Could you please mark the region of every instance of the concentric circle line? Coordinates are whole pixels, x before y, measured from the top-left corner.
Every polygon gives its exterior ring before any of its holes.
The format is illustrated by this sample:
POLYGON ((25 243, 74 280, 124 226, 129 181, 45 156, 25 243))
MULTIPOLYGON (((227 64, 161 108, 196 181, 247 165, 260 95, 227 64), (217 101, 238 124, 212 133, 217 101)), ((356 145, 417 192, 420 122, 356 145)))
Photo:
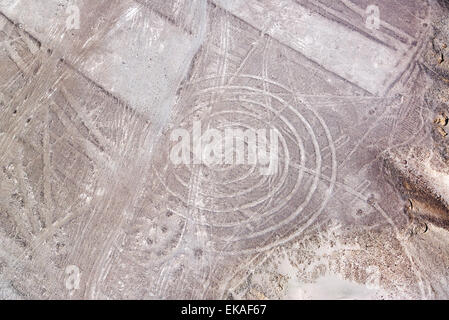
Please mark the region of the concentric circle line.
MULTIPOLYGON (((336 155, 335 148, 331 134, 323 119, 318 115, 316 111, 302 101, 296 101, 312 112, 313 116, 317 119, 325 133, 330 151, 331 159, 331 173, 330 177, 324 175, 321 168, 323 159, 321 153, 321 148, 311 125, 297 108, 280 97, 270 92, 256 88, 245 86, 235 86, 223 85, 204 88, 199 88, 195 91, 191 93, 191 97, 217 92, 222 92, 224 97, 220 101, 229 101, 252 104, 256 103, 266 109, 274 113, 289 129, 294 135, 289 137, 295 141, 302 141, 296 129, 282 113, 287 109, 293 112, 295 118, 299 119, 311 138, 311 143, 315 152, 314 153, 316 169, 306 168, 304 161, 302 166, 295 162, 287 165, 287 167, 296 169, 303 175, 304 173, 313 175, 309 192, 304 202, 293 211, 287 215, 287 218, 265 229, 247 233, 242 236, 238 236, 236 241, 248 239, 254 239, 262 235, 273 234, 276 230, 291 225, 298 229, 288 235, 290 227, 285 228, 285 237, 278 238, 273 242, 254 248, 243 248, 235 249, 231 248, 224 250, 215 250, 215 248, 209 248, 206 250, 228 254, 259 252, 269 249, 286 242, 295 237, 311 224, 321 214, 330 198, 336 181, 336 155), (303 217, 301 215, 312 198, 321 180, 326 181, 330 183, 326 190, 324 199, 319 207, 303 217), (262 102, 244 98, 248 95, 253 95, 268 96, 281 103, 284 107, 280 110, 276 110, 272 107, 266 106, 262 102), (224 99, 228 93, 243 96, 243 98, 237 97, 233 99, 224 99), (292 224, 293 220, 300 219, 297 223, 292 224)), ((244 234, 245 230, 241 228, 250 222, 268 215, 264 212, 261 216, 254 216, 243 223, 238 222, 226 225, 233 227, 237 226, 241 231, 239 232, 244 234)), ((216 114, 224 114, 232 112, 237 113, 244 114, 249 117, 254 117, 257 121, 261 121, 262 115, 248 112, 249 108, 245 112, 233 110, 216 112, 216 114)), ((291 91, 281 84, 255 76, 246 76, 246 77, 272 84, 282 89, 296 97, 291 91)), ((300 187, 296 183, 283 200, 285 205, 289 203, 300 187)), ((157 172, 158 179, 171 194, 179 199, 177 192, 173 192, 165 182, 161 175, 161 172, 157 172)), ((202 219, 202 221, 194 221, 194 223, 209 227, 225 227, 226 224, 215 225, 202 219)), ((304 147, 303 145, 301 155, 303 160, 305 156, 304 147)), ((290 158, 282 159, 282 163, 290 162, 290 158)), ((289 152, 289 146, 283 145, 285 151, 289 152)), ((206 208, 196 208, 196 209, 214 212, 206 208)), ((201 109, 202 103, 196 106, 195 110, 201 109)), ((284 178, 288 169, 281 174, 284 178)), ((192 221, 192 217, 183 217, 192 221)), ((273 125, 274 118, 269 125, 273 125)), ((271 214, 275 211, 267 211, 271 214)), ((244 76, 238 76, 240 79, 244 76)))
MULTIPOLYGON (((286 157, 289 158, 288 151, 288 147, 287 149, 286 143, 283 137, 284 136, 279 133, 278 129, 274 128, 274 129, 278 134, 278 136, 282 138, 281 139, 283 146, 286 151, 286 157)), ((301 140, 298 142, 301 155, 302 155, 301 162, 304 165, 305 156, 303 155, 305 154, 303 145, 301 140)), ((251 190, 249 191, 241 191, 237 193, 227 194, 223 196, 223 197, 227 198, 235 196, 243 195, 249 192, 251 192, 251 190)), ((176 175, 175 175, 179 182, 181 182, 186 187, 186 183, 176 175)), ((246 114, 246 112, 240 111, 236 111, 232 113, 239 113, 246 114)), ((228 184, 228 180, 226 183, 219 183, 219 185, 221 185, 228 184)), ((245 124, 237 123, 235 124, 238 125, 245 126, 245 124)), ((186 166, 189 170, 191 173, 190 167, 186 166)), ((210 195, 202 193, 203 195, 210 196, 210 195)), ((255 167, 254 165, 251 169, 253 170, 255 167)), ((302 179, 302 175, 299 179, 300 180, 302 179)), ((220 112, 223 113, 227 113, 225 112, 220 112)), ((264 121, 266 120, 262 120, 260 121, 264 121)), ((235 180, 239 180, 241 179, 237 179, 235 180)))
MULTIPOLYGON (((316 139, 314 136, 313 131, 310 126, 308 122, 300 115, 299 117, 307 128, 314 142, 315 152, 318 156, 317 157, 317 171, 321 164, 321 158, 318 145, 316 139)), ((318 178, 316 178, 313 183, 312 187, 306 199, 306 205, 310 201, 311 197, 316 189, 318 184, 318 178)), ((284 123, 288 125, 291 131, 295 132, 295 129, 285 117, 281 117, 284 123)), ((259 199, 259 203, 252 203, 246 207, 243 207, 243 209, 248 209, 269 198, 269 196, 265 196, 264 200, 259 199)), ((212 211, 208 208, 198 208, 206 211, 212 211)), ((301 141, 301 140, 296 132, 297 142, 301 141)), ((298 183, 296 183, 294 191, 298 190, 298 183)), ((236 210, 232 209, 234 210, 220 211, 223 212, 230 212, 236 210)), ((275 99, 279 100, 280 98, 274 96, 275 99)), ((283 104, 287 103, 281 99, 283 104)), ((285 180, 285 173, 284 175, 282 180, 285 180)), ((302 156, 305 154, 301 152, 302 156)), ((218 210, 211 210, 216 212, 218 210)), ((179 195, 178 198, 182 199, 179 195)), ((188 218, 185 215, 184 218, 188 218)), ((260 104, 259 102, 256 103, 260 104)), ((270 210, 273 211, 275 210, 270 210)))

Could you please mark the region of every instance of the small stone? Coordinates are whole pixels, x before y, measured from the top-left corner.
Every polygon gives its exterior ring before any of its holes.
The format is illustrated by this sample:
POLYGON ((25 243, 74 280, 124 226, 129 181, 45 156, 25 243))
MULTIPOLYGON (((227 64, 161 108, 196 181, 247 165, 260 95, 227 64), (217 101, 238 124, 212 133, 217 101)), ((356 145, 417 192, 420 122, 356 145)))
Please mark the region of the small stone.
POLYGON ((440 135, 444 137, 448 136, 447 135, 447 132, 442 128, 441 127, 437 127, 437 130, 440 135))
POLYGON ((440 114, 436 119, 435 117, 434 123, 442 126, 446 126, 448 124, 449 118, 444 114, 440 114))

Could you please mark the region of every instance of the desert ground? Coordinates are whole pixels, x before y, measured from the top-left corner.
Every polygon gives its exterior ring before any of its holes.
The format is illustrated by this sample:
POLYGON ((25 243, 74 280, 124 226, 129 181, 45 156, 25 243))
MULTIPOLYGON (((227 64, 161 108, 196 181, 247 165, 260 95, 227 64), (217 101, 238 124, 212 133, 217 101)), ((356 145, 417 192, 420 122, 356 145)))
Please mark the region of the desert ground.
MULTIPOLYGON (((111 0, 0 0, 0 299, 449 299, 449 2, 440 0, 111 0), (201 130, 269 130, 269 143, 277 141, 275 170, 262 170, 260 163, 173 162, 173 151, 179 141, 173 132, 183 132, 196 141, 198 125, 201 130)), ((252 149, 250 139, 243 139, 245 157, 252 149)), ((190 157, 196 150, 183 148, 190 157)))

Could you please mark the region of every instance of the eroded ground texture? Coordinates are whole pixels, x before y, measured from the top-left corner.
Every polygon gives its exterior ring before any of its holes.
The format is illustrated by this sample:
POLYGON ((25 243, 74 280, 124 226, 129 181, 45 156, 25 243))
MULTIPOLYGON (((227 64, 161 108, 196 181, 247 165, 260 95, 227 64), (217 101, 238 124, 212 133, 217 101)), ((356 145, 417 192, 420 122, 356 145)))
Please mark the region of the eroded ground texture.
POLYGON ((449 299, 449 101, 449 3, 435 0, 95 0, 0 0, 0 298, 55 299, 279 299, 352 298, 375 299, 449 299), (278 169, 268 175, 252 164, 175 164, 169 156, 175 143, 170 134, 181 127, 192 133, 197 122, 204 128, 274 129, 279 135, 278 169))

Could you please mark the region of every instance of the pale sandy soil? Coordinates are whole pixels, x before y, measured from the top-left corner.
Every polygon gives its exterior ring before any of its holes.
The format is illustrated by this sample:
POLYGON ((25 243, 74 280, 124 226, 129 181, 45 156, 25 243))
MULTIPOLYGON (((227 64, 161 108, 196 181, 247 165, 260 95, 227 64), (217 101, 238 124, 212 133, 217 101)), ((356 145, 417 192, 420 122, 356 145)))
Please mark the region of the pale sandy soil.
POLYGON ((448 112, 449 60, 448 7, 444 1, 396 0, 195 0, 189 1, 167 0, 0 0, 0 299, 231 299, 448 299, 449 291, 448 193, 449 125, 433 120, 448 112), (176 142, 170 137, 174 130, 184 129, 193 135, 195 121, 201 121, 202 128, 269 129, 279 133, 279 169, 267 175, 256 166, 236 164, 229 165, 175 164, 169 155, 176 142), (372 25, 373 6, 380 13, 377 27, 372 25))

